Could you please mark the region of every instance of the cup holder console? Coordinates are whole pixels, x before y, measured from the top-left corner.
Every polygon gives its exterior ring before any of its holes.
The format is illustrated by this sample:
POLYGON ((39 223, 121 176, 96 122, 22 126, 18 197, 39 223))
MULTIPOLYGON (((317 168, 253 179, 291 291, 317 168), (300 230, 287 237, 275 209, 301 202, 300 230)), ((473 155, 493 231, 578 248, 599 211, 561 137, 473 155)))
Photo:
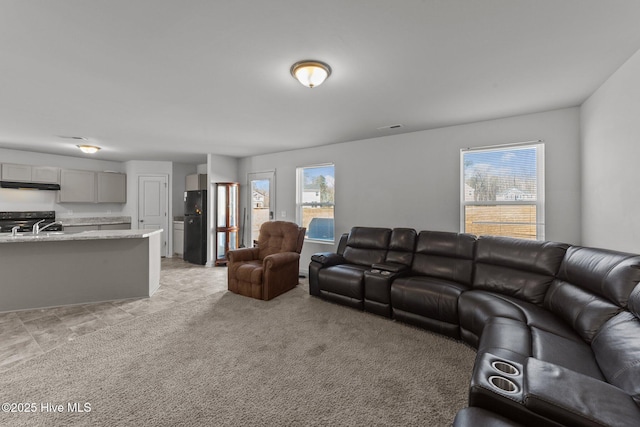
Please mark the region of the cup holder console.
POLYGON ((496 370, 500 372, 505 375, 512 376, 518 376, 521 372, 512 364, 504 361, 496 360, 491 363, 491 366, 496 370))
POLYGON ((477 406, 490 409, 496 405, 508 404, 515 410, 519 412, 521 406, 524 411, 524 367, 518 359, 512 360, 508 357, 500 356, 487 352, 479 355, 474 368, 474 373, 472 378, 469 399, 470 406, 477 406))
POLYGON ((507 378, 499 376, 490 376, 488 380, 490 384, 497 388, 506 393, 517 393, 519 390, 518 386, 511 380, 507 378))

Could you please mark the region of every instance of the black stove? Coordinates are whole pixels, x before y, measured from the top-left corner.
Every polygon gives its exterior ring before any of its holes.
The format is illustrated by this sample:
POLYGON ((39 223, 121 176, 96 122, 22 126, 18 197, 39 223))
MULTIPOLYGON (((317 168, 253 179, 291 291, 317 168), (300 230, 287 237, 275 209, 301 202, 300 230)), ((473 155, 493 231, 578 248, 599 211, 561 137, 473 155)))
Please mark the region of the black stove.
MULTIPOLYGON (((0 212, 0 232, 2 233, 11 232, 14 227, 19 227, 17 231, 20 232, 31 232, 35 224, 42 220, 39 226, 41 228, 48 224, 55 222, 55 211, 34 211, 32 212, 0 212)), ((62 231, 62 226, 58 223, 47 228, 47 230, 54 231, 62 231)))

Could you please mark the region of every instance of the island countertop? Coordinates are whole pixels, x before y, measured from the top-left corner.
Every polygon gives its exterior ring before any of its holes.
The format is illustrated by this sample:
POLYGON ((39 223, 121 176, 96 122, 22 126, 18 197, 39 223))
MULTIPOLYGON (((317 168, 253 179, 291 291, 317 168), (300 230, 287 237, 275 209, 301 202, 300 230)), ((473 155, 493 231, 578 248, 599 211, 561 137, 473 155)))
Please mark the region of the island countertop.
POLYGON ((0 312, 89 303, 135 298, 150 297, 160 287, 161 246, 162 230, 138 230, 96 230, 77 232, 58 232, 45 230, 38 234, 20 233, 16 237, 7 232, 0 235, 0 269, 2 276, 0 283, 0 312))
POLYGON ((93 240, 122 239, 126 239, 147 238, 152 235, 159 234, 164 230, 159 229, 157 230, 96 230, 77 232, 60 232, 56 231, 48 232, 47 230, 43 231, 38 234, 26 233, 20 233, 13 237, 10 233, 0 234, 0 243, 46 242, 55 241, 93 240))

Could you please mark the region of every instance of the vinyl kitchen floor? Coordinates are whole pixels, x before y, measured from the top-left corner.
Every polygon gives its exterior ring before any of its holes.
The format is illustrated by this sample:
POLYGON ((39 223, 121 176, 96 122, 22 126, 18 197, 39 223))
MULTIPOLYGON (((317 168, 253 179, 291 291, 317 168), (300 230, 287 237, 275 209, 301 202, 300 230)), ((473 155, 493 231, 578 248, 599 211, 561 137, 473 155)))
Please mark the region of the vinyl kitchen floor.
POLYGON ((162 310, 227 289, 227 269, 223 267, 208 267, 191 264, 177 258, 162 258, 160 288, 151 298, 135 299, 99 303, 0 313, 0 373, 19 363, 66 343, 80 336, 150 313, 162 310))

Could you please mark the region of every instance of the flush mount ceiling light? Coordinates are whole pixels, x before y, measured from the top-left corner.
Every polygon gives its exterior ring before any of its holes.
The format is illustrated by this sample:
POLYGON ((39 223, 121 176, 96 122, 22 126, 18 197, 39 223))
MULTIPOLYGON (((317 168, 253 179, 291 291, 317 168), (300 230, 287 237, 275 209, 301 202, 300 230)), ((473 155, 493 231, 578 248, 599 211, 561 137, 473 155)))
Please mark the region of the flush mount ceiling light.
POLYGON ((77 145, 78 148, 84 153, 91 154, 95 153, 101 149, 101 147, 89 145, 77 145))
POLYGON ((293 77, 297 79, 304 86, 311 88, 318 86, 324 82, 331 74, 331 69, 329 65, 320 61, 307 60, 294 63, 290 71, 293 77))

